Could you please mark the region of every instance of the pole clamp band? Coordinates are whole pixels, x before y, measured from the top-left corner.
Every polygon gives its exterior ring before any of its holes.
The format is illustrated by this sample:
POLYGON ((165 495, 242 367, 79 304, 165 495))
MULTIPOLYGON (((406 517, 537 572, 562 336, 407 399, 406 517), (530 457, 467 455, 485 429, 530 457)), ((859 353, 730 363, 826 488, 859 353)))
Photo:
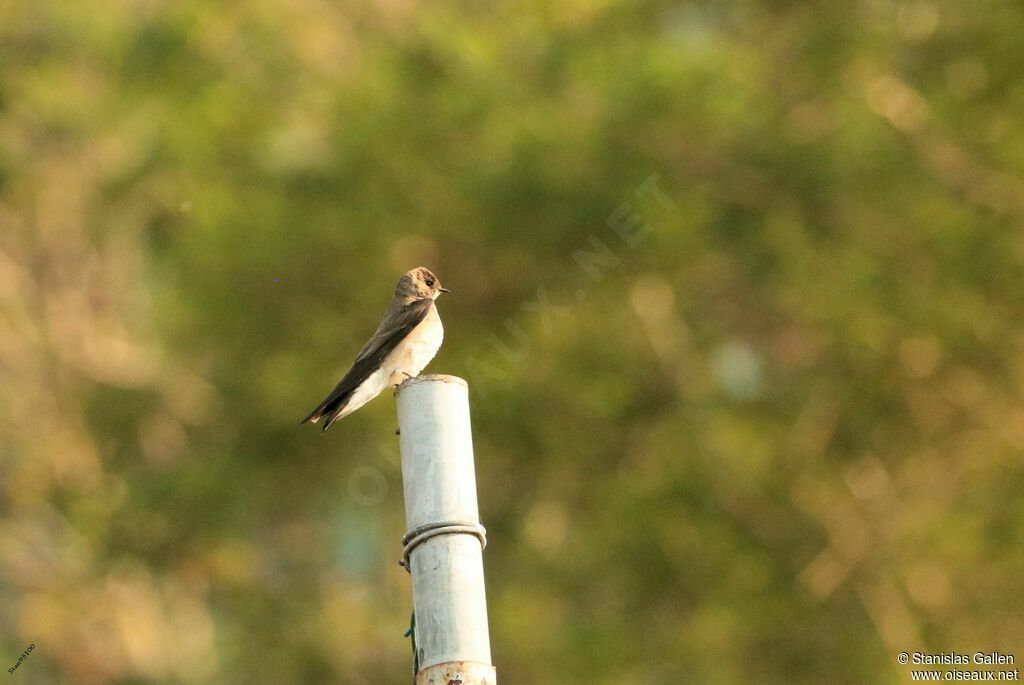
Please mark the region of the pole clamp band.
POLYGON ((426 524, 406 533, 402 541, 404 546, 403 551, 403 559, 398 563, 411 573, 410 564, 410 555, 415 548, 429 539, 436 536, 458 534, 468 534, 477 537, 481 545, 481 549, 486 549, 486 530, 481 524, 471 521, 442 521, 426 524))

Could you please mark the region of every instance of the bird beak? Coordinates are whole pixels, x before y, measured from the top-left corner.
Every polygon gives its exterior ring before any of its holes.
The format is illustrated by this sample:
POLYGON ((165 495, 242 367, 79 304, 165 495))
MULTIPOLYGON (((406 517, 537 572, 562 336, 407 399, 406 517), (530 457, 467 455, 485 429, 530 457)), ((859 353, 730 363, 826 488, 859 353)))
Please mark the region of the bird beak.
POLYGON ((439 287, 438 290, 441 292, 447 293, 451 293, 452 292, 448 289, 443 287, 439 287))

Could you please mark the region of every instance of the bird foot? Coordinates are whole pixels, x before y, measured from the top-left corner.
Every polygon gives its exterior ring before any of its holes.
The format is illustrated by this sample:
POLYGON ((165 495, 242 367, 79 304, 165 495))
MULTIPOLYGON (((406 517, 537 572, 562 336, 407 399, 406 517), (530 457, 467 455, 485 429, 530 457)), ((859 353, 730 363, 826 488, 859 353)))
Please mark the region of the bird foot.
POLYGON ((397 388, 401 386, 401 384, 410 379, 415 377, 410 374, 401 370, 399 373, 405 376, 405 378, 396 383, 395 383, 393 387, 397 388))

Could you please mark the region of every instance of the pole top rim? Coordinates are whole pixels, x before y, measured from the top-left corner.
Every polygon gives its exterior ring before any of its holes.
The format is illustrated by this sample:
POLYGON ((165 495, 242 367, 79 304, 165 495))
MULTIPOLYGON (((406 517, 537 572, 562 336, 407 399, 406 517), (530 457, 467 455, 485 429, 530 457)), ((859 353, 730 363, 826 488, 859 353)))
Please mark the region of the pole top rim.
POLYGON ((396 393, 401 391, 406 388, 419 383, 430 382, 440 382, 461 385, 468 388, 468 383, 463 379, 454 375, 440 374, 426 374, 406 379, 397 388, 396 393))

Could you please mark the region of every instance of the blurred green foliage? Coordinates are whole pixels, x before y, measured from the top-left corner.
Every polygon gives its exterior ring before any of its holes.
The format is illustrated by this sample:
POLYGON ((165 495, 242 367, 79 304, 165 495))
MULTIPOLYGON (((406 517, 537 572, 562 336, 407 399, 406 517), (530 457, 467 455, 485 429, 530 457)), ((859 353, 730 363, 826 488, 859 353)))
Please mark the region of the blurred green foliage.
POLYGON ((439 301, 448 339, 429 370, 465 376, 471 387, 481 510, 492 540, 485 554, 493 651, 504 684, 899 683, 910 679, 896 652, 1000 650, 1024 658, 1024 79, 1024 6, 1015 0, 625 2, 572 0, 488 6, 479 3, 48 0, 0 4, 0 655, 4 669, 32 642, 37 647, 15 676, 23 683, 303 683, 407 682, 409 580, 397 563, 404 528, 393 402, 386 394, 325 434, 296 423, 332 386, 378 321, 397 275, 422 263, 455 292, 439 301))

